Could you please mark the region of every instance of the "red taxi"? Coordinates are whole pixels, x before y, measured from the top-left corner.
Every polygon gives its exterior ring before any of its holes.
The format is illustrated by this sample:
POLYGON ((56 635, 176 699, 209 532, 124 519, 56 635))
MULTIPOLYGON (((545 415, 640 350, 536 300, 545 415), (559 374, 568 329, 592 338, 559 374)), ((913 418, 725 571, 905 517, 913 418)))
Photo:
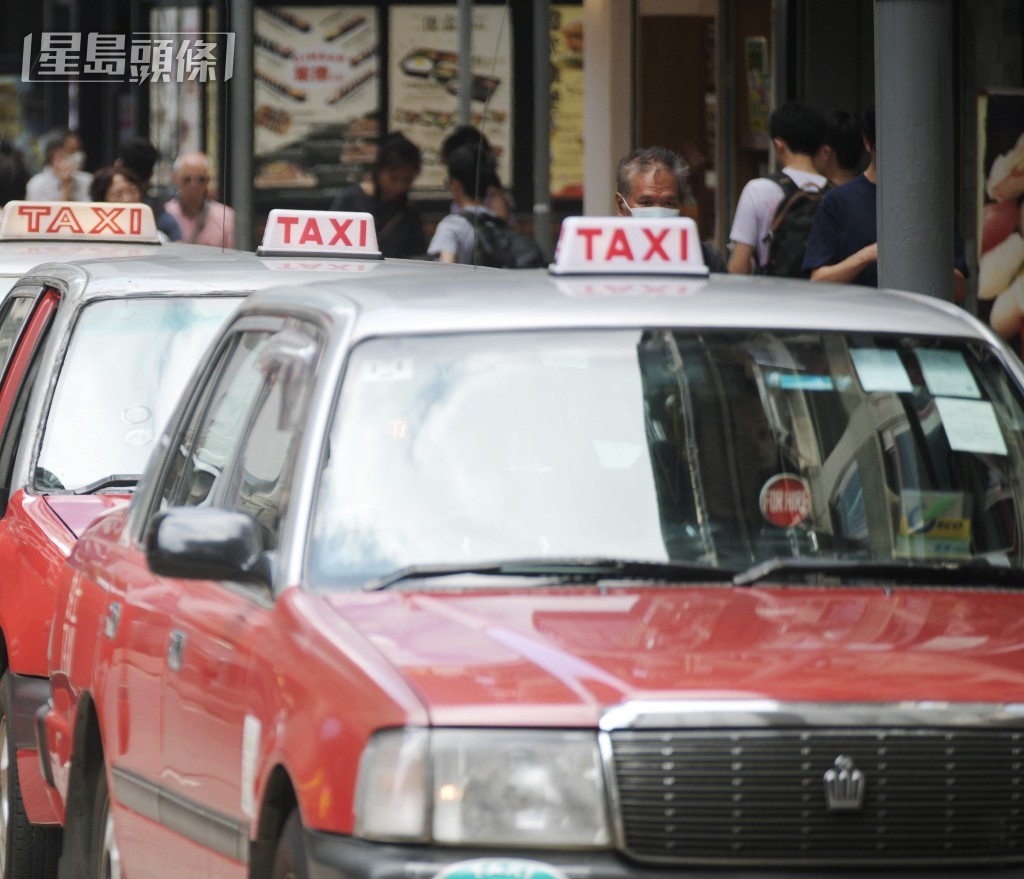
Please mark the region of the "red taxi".
MULTIPOLYGON (((97 513, 125 504, 188 377, 215 333, 248 292, 287 281, 294 284, 371 270, 394 276, 420 273, 423 264, 382 261, 374 240, 335 241, 329 253, 300 246, 301 266, 287 247, 265 257, 190 245, 158 245, 151 211, 143 205, 13 203, 4 210, 2 236, 49 248, 54 233, 66 234, 81 258, 89 247, 123 253, 119 258, 80 259, 74 264, 44 263, 28 270, 0 304, 0 568, 0 747, 0 873, 1 879, 41 879, 54 873, 59 846, 58 819, 40 774, 33 719, 49 693, 46 652, 50 634, 55 577, 76 537, 97 513), (134 257, 123 256, 125 245, 110 245, 112 234, 133 241, 134 257)), ((300 218, 308 225, 347 225, 354 230, 373 228, 368 214, 276 213, 285 225, 300 218)))
POLYGON ((569 220, 552 270, 397 280, 367 278, 258 293, 241 306, 197 370, 130 503, 100 518, 82 535, 63 568, 50 648, 51 706, 38 717, 41 755, 65 813, 64 864, 97 876, 424 879, 804 875, 1020 875, 1024 869, 1024 588, 1024 378, 1019 361, 982 324, 946 303, 912 294, 772 279, 707 277, 689 220, 569 220))

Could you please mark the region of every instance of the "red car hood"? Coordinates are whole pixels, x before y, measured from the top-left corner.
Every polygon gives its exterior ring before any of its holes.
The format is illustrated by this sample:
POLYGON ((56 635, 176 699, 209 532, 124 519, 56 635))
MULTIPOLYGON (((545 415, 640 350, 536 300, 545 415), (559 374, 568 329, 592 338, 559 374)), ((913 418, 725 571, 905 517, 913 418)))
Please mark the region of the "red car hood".
POLYGON ((925 700, 944 702, 1024 702, 1024 594, 963 589, 773 588, 682 587, 617 589, 604 594, 588 589, 499 592, 344 594, 325 599, 349 624, 361 631, 418 692, 435 723, 594 725, 603 709, 635 699, 758 699, 824 702, 891 702, 925 700))
POLYGON ((129 501, 129 496, 105 494, 101 495, 45 495, 45 502, 77 538, 87 526, 101 514, 124 505, 129 501))

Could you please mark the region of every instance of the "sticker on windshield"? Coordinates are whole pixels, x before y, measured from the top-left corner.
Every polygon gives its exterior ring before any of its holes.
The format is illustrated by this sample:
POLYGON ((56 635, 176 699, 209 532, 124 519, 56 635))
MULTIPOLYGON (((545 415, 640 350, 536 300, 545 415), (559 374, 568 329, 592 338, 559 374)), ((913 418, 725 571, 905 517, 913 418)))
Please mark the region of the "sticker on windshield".
POLYGON ((984 454, 1007 455, 1007 447, 992 404, 986 401, 957 399, 948 397, 935 397, 935 403, 940 415, 951 450, 984 454))
POLYGON ((810 513, 811 502, 810 489, 806 480, 796 474, 782 473, 774 476, 767 480, 760 492, 759 504, 762 515, 772 525, 782 528, 794 527, 804 521, 810 513))
POLYGON ((958 351, 920 349, 915 352, 923 374, 926 385, 933 396, 980 398, 981 394, 973 376, 962 354, 958 351))
POLYGON ((411 379, 413 375, 413 364, 411 358, 390 358, 386 359, 369 359, 363 365, 360 375, 361 382, 384 382, 405 381, 411 379))
POLYGON ((917 491, 905 488, 900 497, 900 520, 896 546, 896 555, 905 558, 964 558, 970 556, 970 542, 971 520, 965 516, 965 496, 963 492, 917 491))
POLYGON ((856 368, 860 384, 866 393, 878 392, 907 393, 913 391, 913 385, 900 358, 899 351, 870 348, 868 349, 851 349, 850 353, 856 368))
POLYGON ((834 389, 834 384, 831 376, 802 373, 782 373, 774 371, 767 374, 766 381, 770 387, 778 387, 784 390, 820 391, 830 391, 834 389))

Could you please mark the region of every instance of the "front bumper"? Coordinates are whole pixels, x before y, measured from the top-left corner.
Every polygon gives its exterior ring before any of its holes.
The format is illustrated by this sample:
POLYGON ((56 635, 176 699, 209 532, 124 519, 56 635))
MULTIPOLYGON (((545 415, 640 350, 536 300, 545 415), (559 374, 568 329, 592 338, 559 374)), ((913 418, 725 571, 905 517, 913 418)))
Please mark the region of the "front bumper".
POLYGON ((430 879, 458 864, 481 859, 487 863, 466 865, 466 870, 453 871, 453 876, 472 876, 478 879, 547 879, 551 876, 567 879, 825 879, 974 879, 1024 879, 1024 867, 1000 868, 975 867, 900 869, 865 868, 849 870, 830 867, 759 869, 755 867, 732 868, 690 867, 674 864, 661 868, 634 864, 612 852, 482 851, 421 846, 401 846, 371 843, 337 835, 306 830, 304 836, 311 879, 430 879))

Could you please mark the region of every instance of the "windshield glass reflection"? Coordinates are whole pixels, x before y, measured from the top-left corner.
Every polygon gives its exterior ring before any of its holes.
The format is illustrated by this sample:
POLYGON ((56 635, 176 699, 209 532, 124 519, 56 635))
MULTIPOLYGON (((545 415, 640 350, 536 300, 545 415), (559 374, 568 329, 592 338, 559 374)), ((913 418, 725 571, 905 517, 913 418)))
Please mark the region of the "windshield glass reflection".
POLYGON ((84 308, 74 328, 47 417, 36 472, 36 488, 52 490, 79 489, 112 474, 141 474, 154 444, 176 404, 186 382, 217 330, 241 300, 236 297, 164 298, 97 301, 84 308))
POLYGON ((467 563, 500 559, 585 556, 705 563, 738 569, 775 557, 940 560, 984 560, 990 564, 1021 566, 1021 497, 1024 480, 1022 397, 992 350, 962 340, 799 332, 656 331, 551 332, 381 339, 363 342, 352 354, 321 479, 311 547, 311 579, 327 588, 344 588, 407 565, 467 563))

